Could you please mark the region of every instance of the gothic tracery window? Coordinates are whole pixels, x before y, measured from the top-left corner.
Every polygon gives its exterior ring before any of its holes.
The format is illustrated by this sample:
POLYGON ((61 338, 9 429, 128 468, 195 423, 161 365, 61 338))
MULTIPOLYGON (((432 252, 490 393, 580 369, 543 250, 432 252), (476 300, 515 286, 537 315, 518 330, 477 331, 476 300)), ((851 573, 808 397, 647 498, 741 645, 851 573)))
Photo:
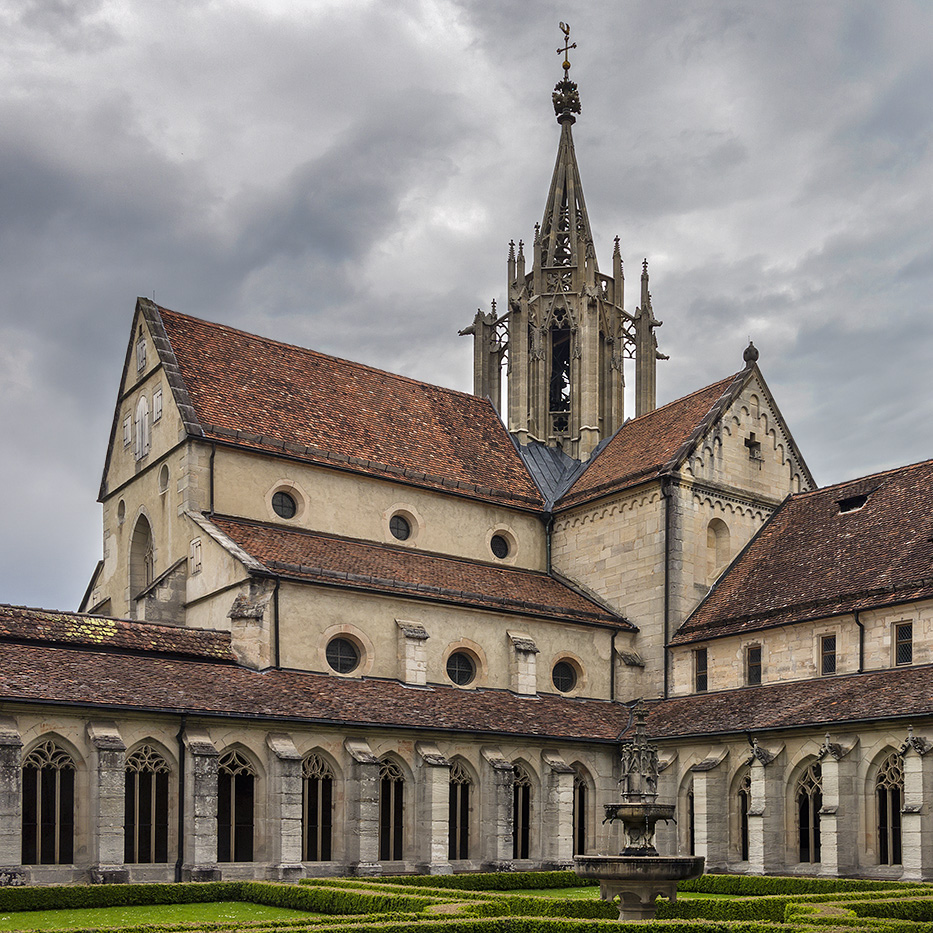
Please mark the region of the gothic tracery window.
POLYGON ((168 794, 169 768, 164 758, 150 745, 146 744, 127 758, 125 769, 125 832, 124 860, 127 864, 144 863, 163 863, 168 861, 168 794))
POLYGON ((75 765, 70 755, 53 741, 49 740, 34 748, 23 763, 22 860, 25 865, 48 864, 68 864, 73 862, 74 846, 75 765))
POLYGON ((234 750, 223 754, 219 760, 217 833, 219 862, 242 862, 253 861, 253 852, 255 787, 255 772, 248 760, 239 752, 234 750))
POLYGON ((449 787, 448 856, 451 860, 469 859, 469 812, 472 783, 470 776, 460 762, 454 762, 450 770, 449 787))
POLYGON ((821 861, 820 828, 820 818, 819 814, 822 804, 821 766, 818 761, 809 766, 798 781, 795 790, 797 809, 799 856, 799 862, 817 863, 821 861))
POLYGON ((573 855, 585 854, 586 848, 588 790, 586 780, 582 774, 577 771, 574 775, 573 818, 573 855))
POLYGON ((898 865, 902 863, 901 811, 903 804, 904 789, 903 766, 901 756, 895 752, 884 759, 879 767, 876 779, 877 822, 879 863, 883 865, 898 865))
POLYGON ((532 783, 528 772, 520 765, 515 765, 513 779, 513 859, 526 859, 530 857, 530 841, 531 797, 532 783))
POLYGON ((552 415, 563 415, 563 418, 554 417, 554 430, 566 430, 568 426, 566 415, 571 409, 571 329, 564 310, 559 308, 555 313, 549 332, 551 361, 549 389, 549 409, 552 415))
POLYGON ((403 858, 404 820, 404 776, 399 766, 388 758, 380 762, 380 860, 385 861, 399 860, 403 858))
POLYGON ((749 768, 745 773, 740 782, 737 794, 737 798, 739 822, 739 854, 742 861, 749 861, 749 810, 751 806, 751 773, 749 768))
POLYGON ((302 861, 328 861, 332 859, 333 815, 333 771, 320 755, 312 754, 304 759, 302 767, 303 787, 302 830, 302 861))

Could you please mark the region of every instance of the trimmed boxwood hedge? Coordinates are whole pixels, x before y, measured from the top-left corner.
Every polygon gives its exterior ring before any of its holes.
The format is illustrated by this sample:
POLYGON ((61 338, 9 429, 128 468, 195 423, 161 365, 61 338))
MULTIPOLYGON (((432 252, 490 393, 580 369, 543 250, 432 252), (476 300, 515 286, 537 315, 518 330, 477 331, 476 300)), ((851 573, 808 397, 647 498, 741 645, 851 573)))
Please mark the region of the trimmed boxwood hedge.
POLYGON ((766 876, 705 874, 697 878, 678 883, 678 891, 740 896, 787 895, 860 891, 899 888, 925 888, 924 883, 879 880, 777 876, 766 876))
MULTIPOLYGON (((371 880, 403 885, 443 888, 455 888, 467 890, 504 891, 519 889, 549 889, 598 885, 598 881, 591 879, 581 879, 572 871, 541 871, 539 872, 510 872, 428 875, 386 876, 371 880)), ((312 879, 306 879, 301 883, 307 883, 312 879)))

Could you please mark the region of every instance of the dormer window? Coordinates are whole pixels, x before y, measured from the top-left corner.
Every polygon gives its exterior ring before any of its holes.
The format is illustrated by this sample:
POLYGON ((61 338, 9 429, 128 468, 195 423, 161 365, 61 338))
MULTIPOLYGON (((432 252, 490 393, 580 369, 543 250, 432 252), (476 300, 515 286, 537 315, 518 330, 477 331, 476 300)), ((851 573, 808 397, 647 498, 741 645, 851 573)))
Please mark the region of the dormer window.
POLYGON ((136 345, 136 353, 137 371, 142 372, 146 366, 146 359, 147 355, 146 348, 146 342, 144 337, 140 336, 136 345))
POLYGON ((862 508, 868 502, 868 495, 857 495, 845 498, 838 501, 840 514, 856 511, 862 508))

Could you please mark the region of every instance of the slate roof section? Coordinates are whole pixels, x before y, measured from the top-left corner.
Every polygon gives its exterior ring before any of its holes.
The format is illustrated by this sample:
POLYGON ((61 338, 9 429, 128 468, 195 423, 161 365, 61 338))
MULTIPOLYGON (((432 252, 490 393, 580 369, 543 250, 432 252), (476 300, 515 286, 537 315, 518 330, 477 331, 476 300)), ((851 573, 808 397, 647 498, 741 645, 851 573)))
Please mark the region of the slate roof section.
POLYGON ((586 464, 571 457, 560 448, 548 446, 539 442, 531 442, 526 445, 520 445, 518 450, 526 467, 546 500, 545 509, 550 511, 554 504, 564 493, 585 468, 586 464))
POLYGON ((769 731, 790 728, 829 728, 879 720, 904 720, 906 725, 912 717, 933 715, 933 665, 923 665, 767 685, 693 695, 656 702, 650 706, 647 723, 649 735, 655 740, 769 731))
POLYGON ((671 644, 680 645, 792 623, 818 619, 900 602, 933 597, 933 460, 789 497, 739 556, 674 636, 671 644), (840 501, 867 494, 863 507, 841 513, 840 501))
POLYGON ((541 509, 543 500, 489 400, 418 381, 174 312, 157 308, 167 342, 198 426, 206 438, 366 474, 524 508, 541 509))
POLYGON ((750 367, 730 377, 624 423, 557 503, 558 508, 569 507, 657 477, 680 462, 715 419, 736 396, 755 369, 750 367))
POLYGON ((311 723, 423 729, 438 732, 486 733, 611 743, 629 721, 628 708, 602 700, 571 699, 552 695, 522 698, 504 690, 462 690, 451 686, 409 687, 393 681, 344 679, 333 675, 274 670, 262 673, 239 667, 153 656, 113 655, 52 647, 0 644, 0 700, 86 706, 108 709, 200 714, 311 723))
POLYGON ((6 605, 0 605, 0 652, 5 657, 8 643, 43 643, 47 645, 78 646, 104 652, 113 651, 151 654, 235 663, 237 659, 231 649, 229 633, 207 630, 185 628, 94 616, 80 613, 47 610, 6 605))
POLYGON ((385 594, 426 599, 493 610, 575 622, 607 624, 634 631, 633 626, 598 603, 544 573, 430 554, 399 546, 376 544, 319 533, 214 515, 212 522, 235 544, 273 573, 318 584, 363 589, 385 594))

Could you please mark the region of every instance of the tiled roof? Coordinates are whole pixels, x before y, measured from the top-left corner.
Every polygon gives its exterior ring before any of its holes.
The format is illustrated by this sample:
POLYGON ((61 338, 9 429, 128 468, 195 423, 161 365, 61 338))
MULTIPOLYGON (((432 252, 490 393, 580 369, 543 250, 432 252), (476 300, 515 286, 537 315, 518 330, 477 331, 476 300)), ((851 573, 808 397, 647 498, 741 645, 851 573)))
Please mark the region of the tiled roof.
POLYGON ((670 403, 642 416, 626 421, 558 502, 558 507, 567 507, 658 476, 663 468, 689 453, 690 442, 697 439, 707 421, 740 389, 751 370, 746 370, 670 403))
POLYGON ((543 501, 489 400, 446 389, 159 308, 159 314, 199 425, 207 438, 418 485, 529 508, 541 508, 543 501))
POLYGON ((0 642, 41 642, 50 644, 82 646, 105 651, 138 652, 191 657, 219 661, 236 662, 236 657, 230 647, 230 637, 228 633, 93 616, 84 614, 4 605, 0 605, 0 642))
POLYGON ((413 728, 472 733, 488 733, 611 742, 628 723, 629 709, 607 701, 572 699, 551 695, 523 698, 503 690, 461 690, 451 686, 408 687, 393 681, 347 679, 332 675, 273 670, 261 673, 239 667, 152 656, 116 655, 40 646, 0 644, 0 700, 82 705, 172 713, 206 714, 349 725, 413 728))
POLYGON ((236 544, 270 570, 284 575, 326 585, 359 588, 403 596, 410 596, 502 611, 555 618, 563 620, 606 623, 631 628, 628 623, 602 606, 544 573, 428 554, 399 546, 373 544, 324 534, 215 516, 212 522, 236 544))
POLYGON ((933 461, 929 461, 790 497, 750 543, 672 639, 672 644, 681 644, 850 612, 933 595, 933 461), (867 502, 856 510, 840 512, 840 501, 867 494, 867 502))
POLYGON ((651 705, 648 717, 648 733, 656 739, 750 732, 798 727, 824 727, 876 720, 905 719, 912 717, 933 715, 933 666, 925 665, 753 687, 665 700, 651 705))

